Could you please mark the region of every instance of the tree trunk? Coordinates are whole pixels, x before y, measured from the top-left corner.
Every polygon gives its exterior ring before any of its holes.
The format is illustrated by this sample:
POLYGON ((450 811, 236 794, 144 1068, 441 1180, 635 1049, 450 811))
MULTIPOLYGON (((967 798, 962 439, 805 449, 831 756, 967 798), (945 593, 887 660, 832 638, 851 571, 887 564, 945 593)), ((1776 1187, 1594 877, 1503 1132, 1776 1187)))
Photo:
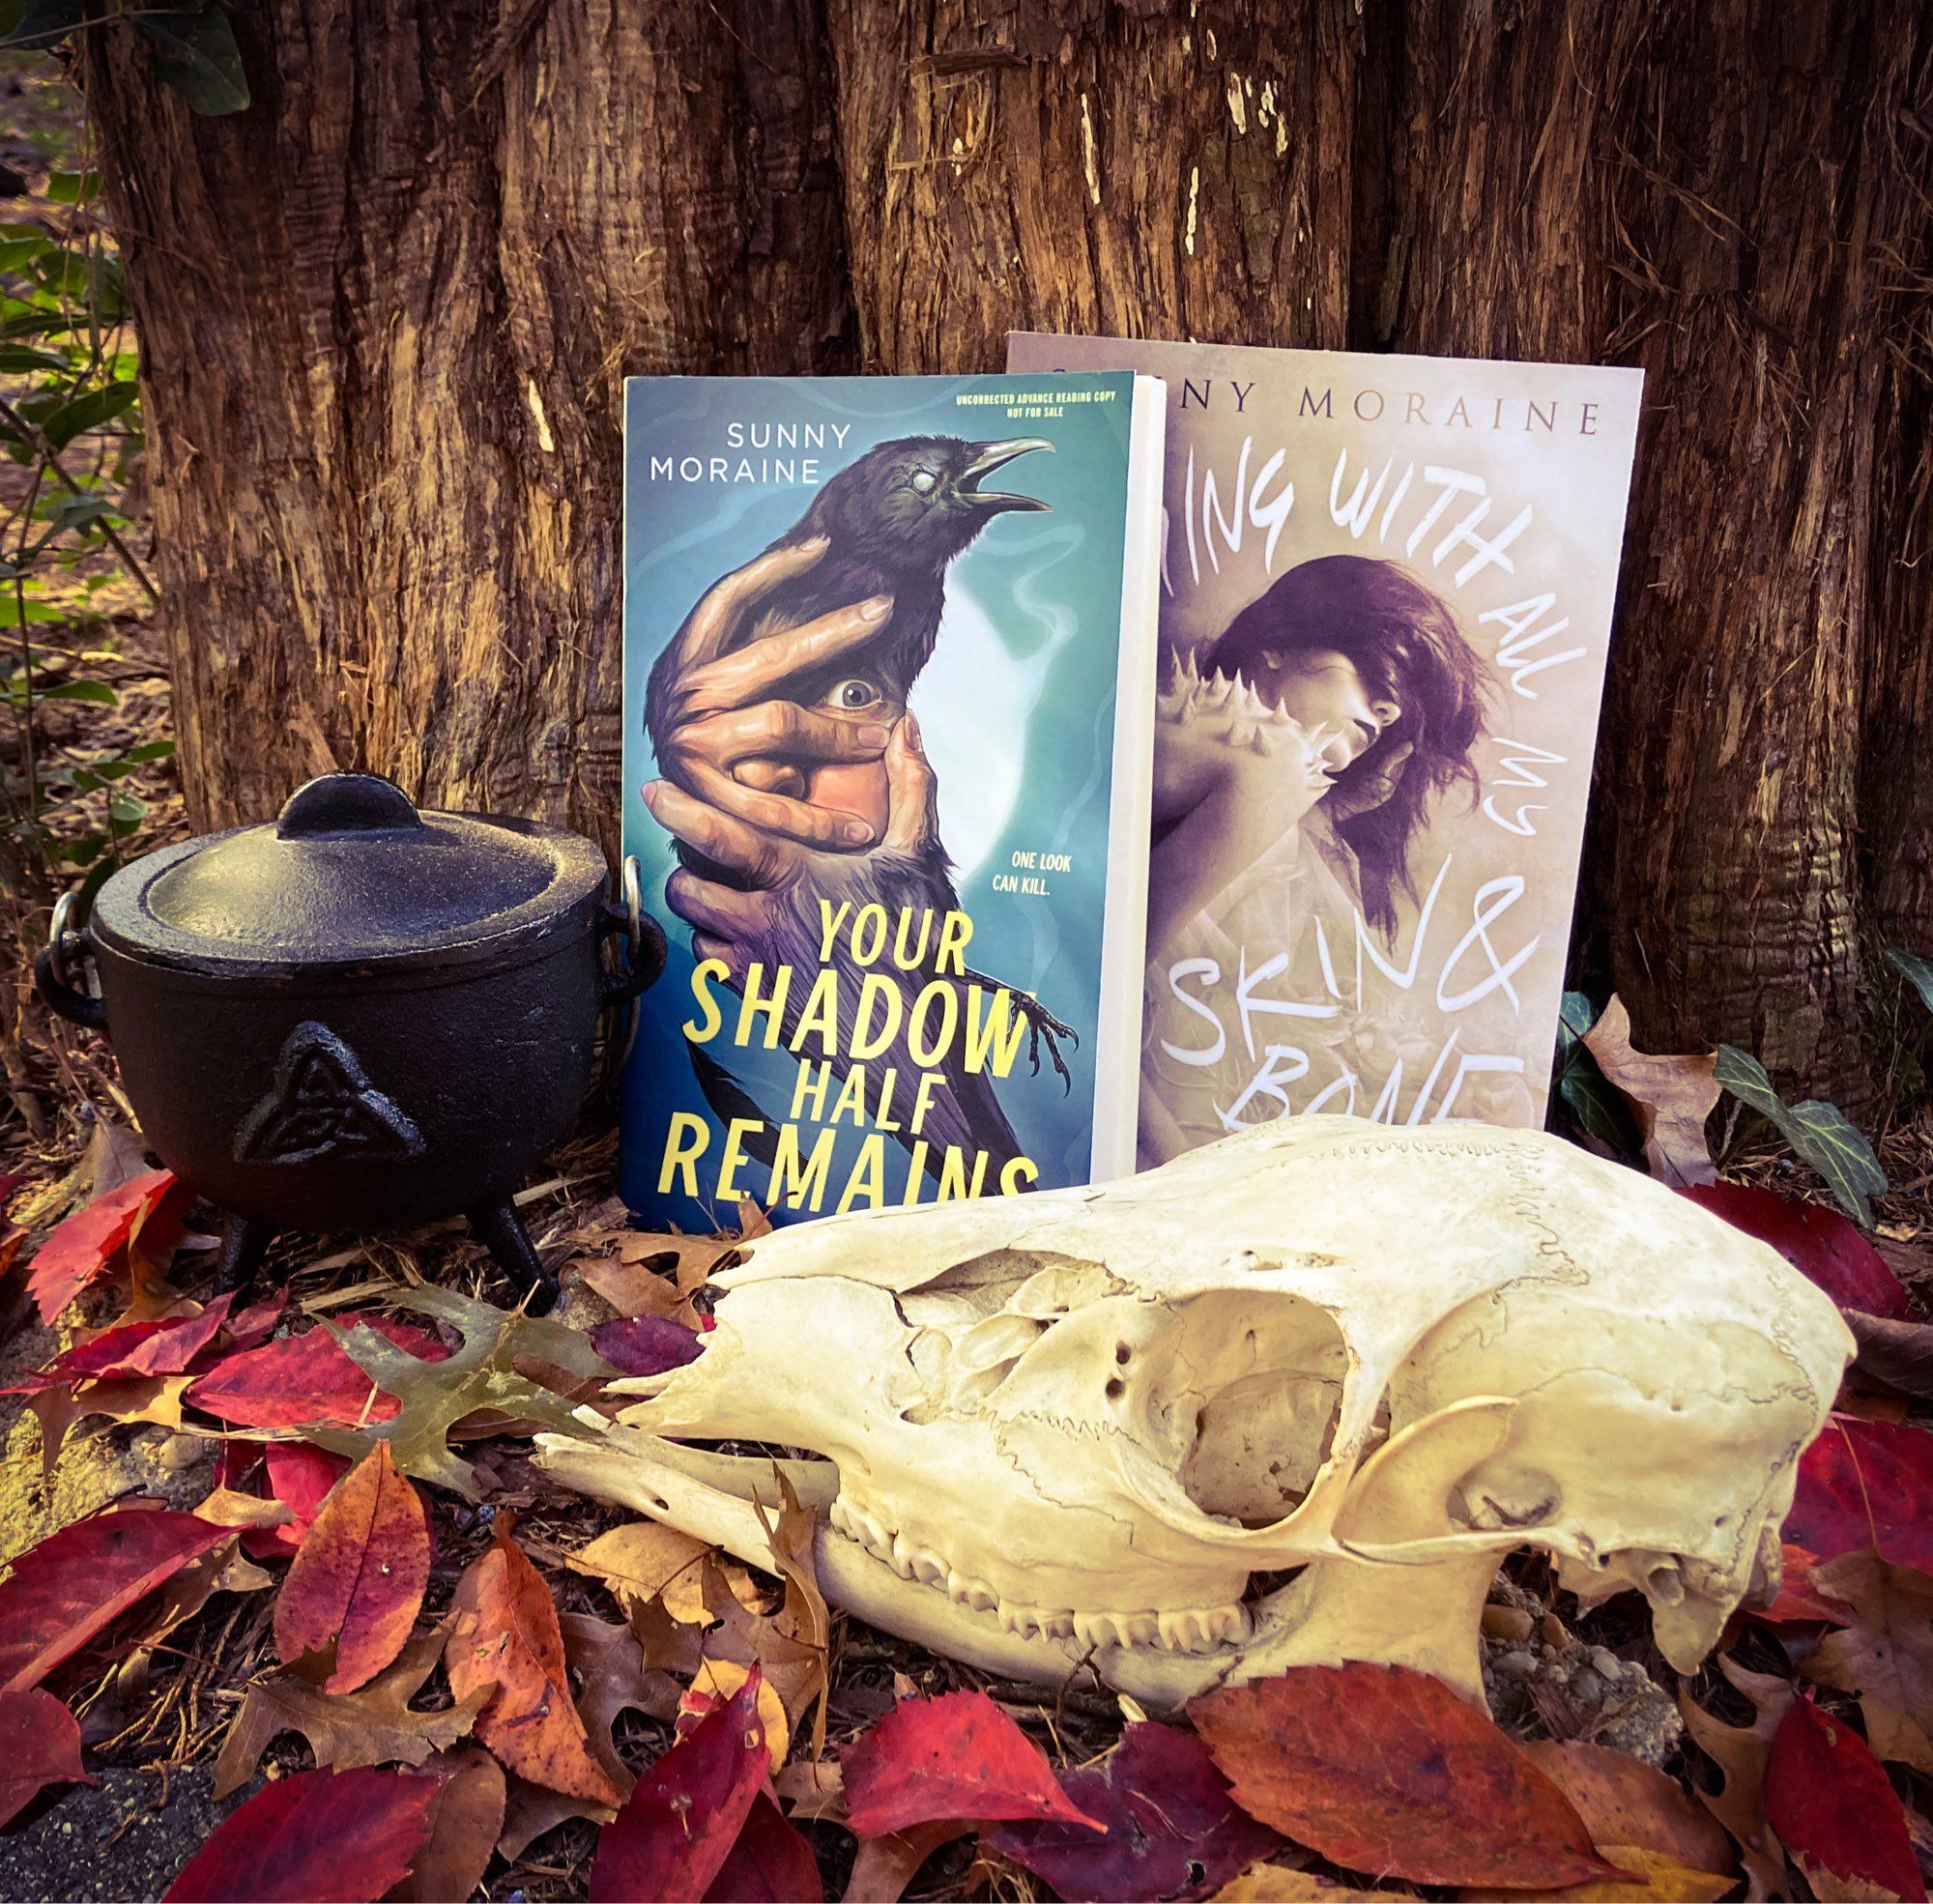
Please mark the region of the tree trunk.
POLYGON ((1749 1045, 1789 1081, 1858 1103, 1870 1087, 1866 995, 1883 942, 1933 953, 1933 659, 1929 659, 1927 283, 1933 31, 1909 9, 1861 0, 1832 14, 1763 0, 1659 0, 1652 6, 1304 0, 1291 20, 1259 1, 1051 0, 737 0, 635 8, 579 0, 471 0, 421 11, 395 0, 269 0, 238 16, 257 105, 232 121, 196 122, 155 83, 120 30, 81 36, 142 337, 186 773, 198 819, 257 816, 317 766, 366 763, 431 797, 567 818, 612 838, 617 811, 619 379, 633 370, 995 369, 1008 328, 1071 329, 1282 344, 1642 362, 1651 375, 1580 921, 1584 975, 1630 999, 1642 1043, 1749 1045))

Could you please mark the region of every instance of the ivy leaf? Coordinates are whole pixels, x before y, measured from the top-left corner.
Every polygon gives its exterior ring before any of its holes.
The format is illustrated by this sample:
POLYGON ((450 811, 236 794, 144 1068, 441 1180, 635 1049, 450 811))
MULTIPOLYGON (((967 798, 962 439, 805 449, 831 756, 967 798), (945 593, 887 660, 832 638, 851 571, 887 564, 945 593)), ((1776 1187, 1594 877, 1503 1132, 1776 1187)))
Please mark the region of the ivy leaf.
POLYGON ((0 0, 0 48, 47 49, 82 22, 84 0, 0 0))
POLYGON ((1885 957, 1916 990, 1922 1003, 1929 1011, 1933 1011, 1933 961, 1896 947, 1887 949, 1885 957))
POLYGON ((220 5, 209 4, 192 10, 143 12, 135 16, 140 31, 156 43, 155 63, 160 78, 182 96, 198 115, 220 116, 245 110, 250 102, 250 94, 231 23, 220 5))
POLYGON ((1715 1075, 1719 1084, 1773 1123, 1796 1155, 1811 1167, 1827 1184, 1837 1202, 1868 1229, 1873 1220, 1868 1198, 1887 1193, 1889 1182, 1866 1140, 1836 1107, 1814 1099, 1788 1107, 1776 1092, 1759 1060, 1728 1045, 1719 1046, 1715 1075))
POLYGON ((1641 1137, 1625 1100, 1605 1077, 1583 1040, 1596 1019, 1597 1012, 1586 995, 1576 992, 1564 993, 1557 1037, 1556 1085, 1559 1097, 1578 1130, 1622 1156, 1634 1157, 1641 1146, 1641 1137))
POLYGON ((402 1473, 450 1489, 473 1501, 481 1499, 475 1473, 448 1446, 448 1433, 463 1419, 485 1409, 581 1438, 589 1434, 567 1399, 517 1372, 519 1358, 578 1377, 602 1380, 616 1375, 582 1333, 555 1322, 502 1311, 450 1290, 422 1286, 397 1299, 448 1324, 463 1338, 462 1347, 439 1362, 422 1361, 361 1322, 347 1330, 326 1323, 346 1353, 382 1391, 400 1399, 401 1409, 390 1421, 361 1430, 316 1425, 303 1430, 309 1440, 359 1460, 384 1440, 402 1473))

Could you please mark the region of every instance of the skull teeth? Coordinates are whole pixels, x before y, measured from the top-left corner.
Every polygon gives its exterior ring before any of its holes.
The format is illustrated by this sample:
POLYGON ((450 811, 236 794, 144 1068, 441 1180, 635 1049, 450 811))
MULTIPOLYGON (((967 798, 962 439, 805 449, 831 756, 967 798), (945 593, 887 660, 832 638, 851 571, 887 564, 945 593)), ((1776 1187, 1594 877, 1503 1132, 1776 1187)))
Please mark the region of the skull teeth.
POLYGON ((1004 1599, 985 1580, 952 1568, 942 1555, 885 1526, 876 1515, 841 1497, 833 1501, 827 1516, 833 1528, 866 1549, 900 1575, 945 1592, 952 1601, 995 1616, 1002 1630, 1024 1637, 1070 1638, 1082 1647, 1148 1648, 1178 1653, 1197 1653, 1248 1637, 1251 1624, 1247 1608, 1239 1603, 1169 1610, 1086 1611, 1054 1608, 1004 1599))

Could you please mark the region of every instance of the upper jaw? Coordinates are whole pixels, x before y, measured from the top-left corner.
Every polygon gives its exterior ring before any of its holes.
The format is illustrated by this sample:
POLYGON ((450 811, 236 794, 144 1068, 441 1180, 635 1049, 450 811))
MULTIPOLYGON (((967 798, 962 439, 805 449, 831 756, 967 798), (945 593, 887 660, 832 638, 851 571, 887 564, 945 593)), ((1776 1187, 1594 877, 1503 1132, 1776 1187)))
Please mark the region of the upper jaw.
POLYGON ((979 484, 984 477, 1018 457, 1034 450, 1053 450, 1054 447, 1050 440, 1036 438, 1024 438, 993 442, 980 446, 980 453, 961 474, 955 484, 955 493, 990 510, 1046 510, 1051 506, 1039 499, 1016 493, 980 489, 979 484))

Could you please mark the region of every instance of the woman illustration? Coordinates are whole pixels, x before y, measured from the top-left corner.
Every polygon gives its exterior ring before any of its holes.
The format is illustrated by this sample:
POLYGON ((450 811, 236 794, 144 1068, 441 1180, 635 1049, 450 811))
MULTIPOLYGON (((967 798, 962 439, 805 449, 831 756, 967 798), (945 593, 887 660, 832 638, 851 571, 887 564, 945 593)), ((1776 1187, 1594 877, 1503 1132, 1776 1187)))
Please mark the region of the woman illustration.
MULTIPOLYGON (((1342 554, 1298 563, 1237 616, 1202 655, 1181 657, 1164 691, 1157 745, 1141 1134, 1143 1167, 1287 1108, 1286 1083, 1310 1076, 1309 1048, 1365 1035, 1340 1001, 1338 978, 1352 962, 1356 916, 1387 947, 1397 940, 1399 898, 1417 899, 1417 851, 1441 801, 1460 788, 1473 799, 1480 786, 1471 755, 1483 730, 1486 671, 1443 600, 1395 563, 1342 554), (1197 997, 1230 1000, 1239 982, 1267 968, 1247 1015, 1204 1010, 1197 997), (1294 1048, 1268 1057, 1264 1042, 1294 1048)), ((1378 1068, 1372 1053, 1352 1053, 1343 1075, 1378 1068)))

